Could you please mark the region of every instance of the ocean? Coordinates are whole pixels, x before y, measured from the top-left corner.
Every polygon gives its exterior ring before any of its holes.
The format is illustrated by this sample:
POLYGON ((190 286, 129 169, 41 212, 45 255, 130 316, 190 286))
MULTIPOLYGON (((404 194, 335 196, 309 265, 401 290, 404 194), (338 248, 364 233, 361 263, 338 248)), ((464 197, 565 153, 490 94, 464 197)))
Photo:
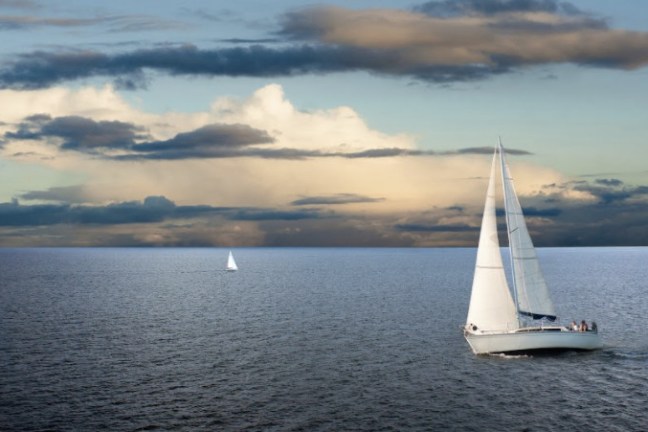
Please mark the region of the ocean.
POLYGON ((461 333, 469 302, 476 249, 234 248, 239 272, 225 272, 228 249, 210 248, 57 248, 48 249, 0 249, 0 431, 344 431, 644 431, 648 429, 648 295, 648 248, 541 248, 537 251, 561 322, 596 320, 606 346, 599 351, 520 356, 474 356, 461 333))

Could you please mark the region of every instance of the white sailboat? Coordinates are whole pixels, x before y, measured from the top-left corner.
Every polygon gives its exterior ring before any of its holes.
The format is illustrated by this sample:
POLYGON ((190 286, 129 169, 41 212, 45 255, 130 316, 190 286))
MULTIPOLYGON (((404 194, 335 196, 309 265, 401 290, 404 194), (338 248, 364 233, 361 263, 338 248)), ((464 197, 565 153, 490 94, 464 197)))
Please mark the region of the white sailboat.
POLYGON ((602 344, 597 330, 579 331, 553 324, 544 325, 544 320, 555 321, 556 315, 522 211, 505 158, 505 154, 501 140, 493 158, 482 222, 470 303, 464 333, 466 339, 475 354, 501 353, 521 351, 564 349, 590 350, 600 348, 602 344), (496 168, 499 162, 501 171, 512 274, 513 296, 509 287, 501 256, 496 224, 495 186, 496 168))
POLYGON ((227 271, 233 272, 238 270, 238 267, 234 259, 233 255, 231 251, 229 251, 229 254, 227 264, 227 268, 226 266, 227 271))

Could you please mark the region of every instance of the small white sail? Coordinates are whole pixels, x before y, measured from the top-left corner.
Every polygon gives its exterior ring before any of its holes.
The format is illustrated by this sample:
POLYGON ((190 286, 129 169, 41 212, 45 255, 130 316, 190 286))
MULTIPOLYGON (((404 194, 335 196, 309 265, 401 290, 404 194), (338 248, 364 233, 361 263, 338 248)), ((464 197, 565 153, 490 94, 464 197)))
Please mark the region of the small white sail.
POLYGON ((517 197, 512 179, 506 162, 504 150, 501 141, 499 146, 505 208, 512 261, 514 281, 514 288, 517 294, 516 298, 519 312, 522 316, 529 316, 536 319, 546 317, 552 320, 556 318, 555 310, 530 236, 524 218, 521 206, 517 197))
POLYGON ((495 171, 497 160, 495 152, 493 158, 482 222, 469 309, 466 324, 475 325, 478 329, 488 331, 504 331, 518 328, 518 323, 515 306, 511 297, 502 261, 497 231, 495 204, 495 171))
POLYGON ((231 251, 229 251, 229 254, 227 264, 227 270, 230 271, 237 271, 238 269, 238 267, 234 259, 233 255, 231 251))

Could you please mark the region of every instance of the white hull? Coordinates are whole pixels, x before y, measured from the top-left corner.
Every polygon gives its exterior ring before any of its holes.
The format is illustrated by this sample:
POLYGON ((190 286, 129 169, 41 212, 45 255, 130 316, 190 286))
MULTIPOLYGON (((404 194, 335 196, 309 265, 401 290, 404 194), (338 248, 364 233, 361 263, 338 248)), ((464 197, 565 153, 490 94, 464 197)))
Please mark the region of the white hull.
POLYGON ((465 337, 475 354, 504 353, 508 352, 542 350, 594 350, 602 347, 602 341, 597 331, 577 332, 564 329, 560 330, 554 327, 549 329, 521 329, 516 331, 496 333, 464 332, 465 337))

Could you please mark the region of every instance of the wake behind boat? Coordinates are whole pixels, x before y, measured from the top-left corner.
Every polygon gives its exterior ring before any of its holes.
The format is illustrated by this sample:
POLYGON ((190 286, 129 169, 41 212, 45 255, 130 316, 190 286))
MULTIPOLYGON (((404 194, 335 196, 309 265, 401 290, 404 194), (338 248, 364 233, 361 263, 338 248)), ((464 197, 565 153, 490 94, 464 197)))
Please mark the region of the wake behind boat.
POLYGON ((594 325, 592 330, 581 331, 567 327, 554 325, 544 326, 543 320, 554 322, 557 318, 522 211, 505 158, 505 153, 501 141, 493 157, 481 228, 475 271, 467 320, 464 329, 464 336, 475 354, 501 353, 521 351, 568 349, 593 350, 602 347, 601 339, 594 325), (498 161, 501 173, 513 283, 513 297, 509 288, 501 256, 496 224, 495 186, 496 168, 498 161))

